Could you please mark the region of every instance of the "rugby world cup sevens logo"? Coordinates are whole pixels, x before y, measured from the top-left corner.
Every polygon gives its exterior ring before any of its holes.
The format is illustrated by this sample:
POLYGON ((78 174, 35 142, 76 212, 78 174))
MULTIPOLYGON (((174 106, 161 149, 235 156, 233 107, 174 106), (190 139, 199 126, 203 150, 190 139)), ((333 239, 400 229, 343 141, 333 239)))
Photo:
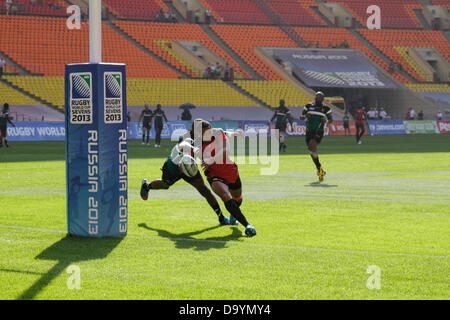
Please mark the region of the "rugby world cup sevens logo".
POLYGON ((106 93, 105 91, 106 98, 121 98, 122 96, 121 74, 122 73, 107 73, 105 76, 105 81, 106 93))
POLYGON ((92 94, 91 85, 91 74, 73 74, 72 77, 72 98, 75 99, 90 99, 92 94))

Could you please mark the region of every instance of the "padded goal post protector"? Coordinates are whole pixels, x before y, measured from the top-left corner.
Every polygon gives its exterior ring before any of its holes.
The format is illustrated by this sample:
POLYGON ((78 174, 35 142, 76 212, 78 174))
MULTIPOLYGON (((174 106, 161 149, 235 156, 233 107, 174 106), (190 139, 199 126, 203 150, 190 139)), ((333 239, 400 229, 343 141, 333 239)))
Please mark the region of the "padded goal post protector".
POLYGON ((100 63, 96 64, 76 64, 66 65, 65 72, 65 117, 66 139, 66 159, 67 211, 68 233, 72 235, 91 237, 108 237, 125 236, 127 232, 128 209, 127 204, 127 137, 126 76, 124 64, 113 64, 100 63))

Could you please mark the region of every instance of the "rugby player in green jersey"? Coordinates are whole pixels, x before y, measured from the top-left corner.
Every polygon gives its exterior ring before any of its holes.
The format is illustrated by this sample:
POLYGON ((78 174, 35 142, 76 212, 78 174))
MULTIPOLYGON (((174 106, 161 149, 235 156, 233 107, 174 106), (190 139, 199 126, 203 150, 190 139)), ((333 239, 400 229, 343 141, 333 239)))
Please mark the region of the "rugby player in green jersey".
POLYGON ((192 177, 185 175, 182 170, 180 161, 183 155, 194 155, 198 152, 198 148, 193 147, 193 139, 184 139, 172 148, 171 154, 170 154, 161 169, 162 171, 162 178, 149 182, 146 178, 142 182, 140 194, 143 200, 148 200, 148 195, 150 190, 167 189, 181 179, 192 185, 207 201, 219 218, 219 223, 223 225, 230 225, 229 219, 223 216, 221 209, 215 197, 210 190, 205 184, 199 170, 196 175, 192 177))
POLYGON ((274 114, 270 121, 271 123, 276 117, 276 122, 275 129, 279 130, 279 150, 285 152, 287 147, 285 143, 285 134, 287 125, 287 121, 289 121, 292 128, 292 122, 293 120, 290 111, 285 105, 285 102, 282 98, 280 101, 279 107, 276 109, 274 114))
POLYGON ((138 120, 138 128, 139 128, 141 120, 143 120, 142 125, 143 132, 142 141, 143 146, 145 143, 149 146, 149 138, 151 130, 152 125, 153 113, 148 104, 145 104, 144 109, 141 114, 138 120), (145 137, 146 137, 146 141, 145 141, 145 137))
POLYGON ((306 142, 308 150, 317 169, 318 180, 322 182, 326 173, 322 167, 317 152, 317 148, 323 138, 325 125, 327 122, 331 124, 333 121, 330 107, 323 105, 324 95, 321 91, 316 93, 315 102, 307 104, 304 108, 300 117, 300 120, 306 120, 306 142))

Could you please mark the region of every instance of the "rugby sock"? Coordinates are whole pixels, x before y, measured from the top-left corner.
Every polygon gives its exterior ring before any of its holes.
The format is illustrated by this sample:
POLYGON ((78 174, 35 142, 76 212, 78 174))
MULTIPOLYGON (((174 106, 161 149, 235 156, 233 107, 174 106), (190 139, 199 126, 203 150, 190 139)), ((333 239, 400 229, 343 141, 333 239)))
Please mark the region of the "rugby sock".
POLYGON ((242 204, 243 200, 243 199, 242 195, 237 199, 235 200, 239 208, 242 204))
POLYGON ((245 217, 242 213, 236 201, 237 200, 232 199, 224 203, 226 208, 234 218, 244 226, 246 227, 249 223, 245 217))
POLYGON ((214 205, 211 205, 211 206, 219 218, 222 216, 223 216, 222 213, 221 209, 218 203, 214 205))
POLYGON ((315 157, 311 155, 311 157, 313 161, 316 166, 317 170, 320 170, 321 166, 321 164, 318 157, 315 158, 315 157))
POLYGON ((149 134, 147 134, 147 137, 146 142, 149 143, 149 134))
POLYGON ((142 137, 142 141, 144 144, 145 140, 145 132, 142 137))

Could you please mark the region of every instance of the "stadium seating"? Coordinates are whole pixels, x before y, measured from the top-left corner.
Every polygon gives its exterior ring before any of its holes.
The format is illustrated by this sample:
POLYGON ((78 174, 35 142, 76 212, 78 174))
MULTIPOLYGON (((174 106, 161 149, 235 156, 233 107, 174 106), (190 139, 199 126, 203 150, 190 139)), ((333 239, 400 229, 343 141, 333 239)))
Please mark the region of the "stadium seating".
MULTIPOLYGON (((87 26, 83 26, 80 30, 69 30, 66 26, 66 19, 62 18, 19 16, 0 16, 0 29, 3 35, 0 39, 0 46, 2 51, 18 63, 34 74, 43 74, 49 76, 64 76, 64 64, 88 61, 88 42, 89 36, 87 26)), ((179 74, 150 56, 121 36, 107 25, 103 23, 103 62, 127 63, 127 76, 136 77, 161 78, 179 78, 179 74)))
POLYGON ((284 99, 287 107, 303 106, 308 103, 311 99, 297 89, 290 83, 286 81, 263 81, 241 80, 236 80, 235 83, 241 88, 272 107, 278 107, 280 99, 284 99))
POLYGON ((318 5, 312 0, 267 0, 266 3, 276 12, 289 24, 294 25, 313 26, 317 26, 326 25, 326 23, 321 19, 318 16, 310 7, 318 5))
POLYGON ((201 43, 210 50, 233 66, 237 77, 250 78, 250 75, 242 68, 211 39, 197 24, 192 24, 156 23, 158 22, 148 23, 133 21, 114 21, 114 24, 148 49, 176 68, 185 71, 191 76, 198 77, 198 75, 189 71, 185 62, 181 61, 180 58, 175 56, 162 47, 160 41, 175 41, 179 40, 192 41, 196 41, 201 43))
POLYGON ((393 47, 433 47, 437 50, 448 60, 450 59, 450 46, 447 40, 440 31, 422 30, 400 30, 384 29, 378 30, 358 29, 359 33, 386 55, 393 61, 401 64, 404 70, 410 75, 418 81, 422 82, 426 80, 416 72, 412 66, 402 57, 401 53, 393 47))
POLYGON ((442 6, 447 8, 447 10, 450 10, 450 2, 447 0, 430 0, 432 4, 433 5, 437 5, 442 6))
POLYGON ((64 77, 53 77, 31 76, 6 76, 5 79, 9 82, 22 89, 27 92, 31 93, 36 96, 44 100, 49 102, 54 105, 60 107, 63 111, 64 101, 64 77))
POLYGON ((213 16, 215 17, 218 22, 229 23, 256 24, 273 24, 273 22, 257 5, 254 1, 250 0, 205 0, 209 5, 213 12, 213 16))
POLYGON ((292 40, 279 27, 271 26, 256 26, 234 25, 212 25, 211 27, 221 39, 227 43, 240 57, 244 59, 247 64, 259 74, 266 79, 271 80, 282 80, 280 76, 273 71, 264 61, 255 54, 254 49, 257 47, 297 47, 297 44, 292 40))
POLYGON ((168 12, 169 10, 162 0, 135 0, 131 1, 115 0, 103 0, 111 12, 115 15, 120 18, 131 19, 154 20, 157 16, 160 11, 168 12))
POLYGON ((8 103, 11 105, 32 105, 39 104, 39 102, 27 96, 16 90, 1 82, 0 83, 0 104, 3 105, 4 103, 8 103))
POLYGON ((407 84, 408 87, 412 90, 418 92, 450 92, 450 86, 446 84, 407 84))
MULTIPOLYGON (((296 32, 300 34, 307 43, 311 43, 314 47, 319 43, 321 48, 327 48, 330 44, 335 47, 338 47, 346 41, 350 49, 358 49, 381 67, 387 71, 389 71, 389 65, 370 49, 365 46, 347 30, 343 28, 327 28, 295 27, 296 32)), ((401 82, 408 82, 405 78, 397 72, 390 74, 401 82)))
MULTIPOLYGON (((36 0, 35 4, 31 4, 31 0, 14 0, 12 8, 9 9, 12 10, 8 13, 27 14, 37 15, 54 16, 67 16, 66 9, 68 5, 65 1, 61 0, 36 0)), ((6 0, 0 0, 0 13, 6 13, 6 0)))
POLYGON ((160 103, 165 106, 178 106, 187 102, 192 103, 197 106, 255 106, 256 104, 251 100, 230 87, 222 81, 197 79, 181 79, 177 80, 171 79, 131 79, 127 79, 128 101, 128 105, 133 106, 141 106, 147 103, 154 105, 160 103))
POLYGON ((423 27, 415 14, 413 10, 422 8, 418 0, 399 1, 385 0, 378 0, 375 2, 372 0, 326 0, 330 3, 338 3, 346 7, 351 14, 364 26, 366 26, 366 21, 368 16, 367 11, 368 7, 375 4, 380 7, 382 15, 381 22, 381 28, 399 28, 403 29, 412 28, 423 28, 423 27))

